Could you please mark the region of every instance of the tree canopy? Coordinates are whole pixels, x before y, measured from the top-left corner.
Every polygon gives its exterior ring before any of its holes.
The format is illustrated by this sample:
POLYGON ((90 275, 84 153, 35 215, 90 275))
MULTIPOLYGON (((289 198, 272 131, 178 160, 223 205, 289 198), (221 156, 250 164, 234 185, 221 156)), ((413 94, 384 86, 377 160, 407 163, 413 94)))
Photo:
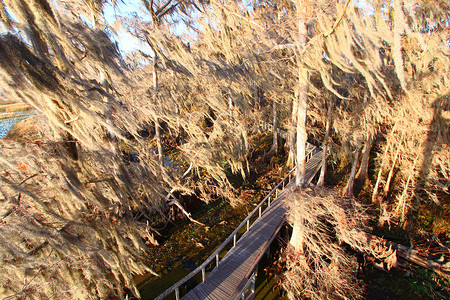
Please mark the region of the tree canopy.
MULTIPOLYGON (((370 189, 373 201, 380 213, 379 220, 406 224, 409 212, 419 203, 430 202, 440 205, 448 202, 450 181, 449 21, 450 7, 446 1, 413 0, 323 1, 178 1, 141 1, 140 8, 150 15, 150 21, 137 13, 134 17, 118 18, 116 23, 150 46, 153 53, 121 53, 113 39, 115 32, 102 15, 106 4, 120 7, 122 0, 0 0, 0 92, 8 99, 27 103, 46 117, 53 133, 34 141, 0 140, 0 255, 2 267, 0 295, 5 297, 66 298, 86 298, 125 297, 125 288, 138 296, 132 276, 152 270, 144 256, 150 245, 156 245, 157 226, 168 222, 170 202, 167 193, 196 194, 206 202, 222 197, 236 206, 240 200, 229 179, 229 171, 244 178, 249 175, 249 135, 259 130, 261 123, 271 122, 288 131, 291 160, 296 156, 297 178, 301 178, 307 140, 318 145, 325 141, 329 149, 328 164, 352 164, 344 195, 354 195, 354 184, 370 189), (163 145, 175 139, 179 165, 164 162, 163 145), (193 34, 180 36, 171 22, 182 22, 193 34), (164 131, 156 145, 143 136, 164 131), (183 174, 188 165, 191 174, 183 174), (369 175, 369 161, 373 172, 369 175)), ((303 222, 292 220, 294 229, 303 222)))

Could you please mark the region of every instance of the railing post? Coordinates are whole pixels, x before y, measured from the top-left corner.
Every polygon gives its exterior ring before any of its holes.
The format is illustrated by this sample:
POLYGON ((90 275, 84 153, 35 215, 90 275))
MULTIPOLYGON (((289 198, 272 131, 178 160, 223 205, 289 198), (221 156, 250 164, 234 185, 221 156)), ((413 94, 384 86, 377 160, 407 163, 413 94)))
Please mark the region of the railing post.
POLYGON ((175 296, 176 300, 179 300, 180 299, 179 294, 179 290, 178 286, 175 290, 175 296))
POLYGON ((277 188, 275 192, 276 196, 275 198, 279 197, 278 196, 278 190, 277 188))
POLYGON ((247 220, 247 231, 249 231, 250 224, 250 220, 247 220))
POLYGON ((236 245, 236 233, 233 237, 233 247, 237 246, 236 245))
POLYGON ((272 206, 271 205, 271 195, 269 195, 268 198, 268 207, 272 206))
POLYGON ((202 270, 202 282, 205 282, 206 276, 205 272, 205 268, 202 268, 201 272, 202 270))
POLYGON ((259 208, 259 217, 261 217, 261 205, 259 208))
POLYGON ((219 265, 219 254, 216 254, 216 267, 220 266, 219 265))
POLYGON ((256 275, 257 274, 253 273, 251 281, 251 285, 250 286, 252 294, 254 294, 255 293, 255 289, 256 275))

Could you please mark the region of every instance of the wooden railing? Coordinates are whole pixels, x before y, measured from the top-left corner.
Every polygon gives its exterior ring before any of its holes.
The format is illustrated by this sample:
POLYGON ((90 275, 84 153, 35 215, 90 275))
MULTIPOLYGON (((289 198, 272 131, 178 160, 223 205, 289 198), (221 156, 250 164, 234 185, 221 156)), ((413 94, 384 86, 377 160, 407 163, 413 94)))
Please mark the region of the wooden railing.
MULTIPOLYGON (((260 121, 259 124, 260 128, 265 129, 263 130, 268 130, 273 131, 274 126, 271 123, 263 121, 260 121)), ((287 139, 288 135, 288 131, 279 127, 277 129, 278 134, 283 138, 287 139)))
MULTIPOLYGON (((207 276, 206 271, 209 265, 215 261, 215 266, 213 269, 219 266, 221 253, 224 249, 226 253, 222 256, 223 258, 230 249, 226 250, 226 248, 231 241, 233 241, 233 248, 241 236, 238 237, 239 233, 244 226, 246 226, 246 232, 250 230, 251 227, 271 205, 273 200, 277 198, 279 191, 282 191, 286 185, 290 183, 294 176, 295 166, 269 193, 255 208, 227 238, 205 261, 194 270, 169 288, 157 297, 155 300, 163 299, 173 293, 175 293, 176 300, 180 300, 180 287, 201 272, 202 282, 204 282, 207 276), (258 218, 251 223, 251 218, 257 214, 258 218), (266 205, 265 209, 263 211, 263 205, 266 205)), ((317 152, 317 148, 314 146, 308 153, 306 157, 306 162, 317 152)), ((245 286, 245 290, 241 291, 241 293, 245 293, 245 291, 250 285, 252 276, 250 276, 249 281, 245 286)))

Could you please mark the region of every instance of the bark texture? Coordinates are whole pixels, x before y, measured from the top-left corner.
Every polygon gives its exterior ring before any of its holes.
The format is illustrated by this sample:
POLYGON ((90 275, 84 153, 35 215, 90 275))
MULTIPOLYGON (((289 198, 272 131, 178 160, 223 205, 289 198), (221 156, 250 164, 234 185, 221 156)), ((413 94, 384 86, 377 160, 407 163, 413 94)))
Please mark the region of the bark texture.
POLYGON ((273 142, 272 146, 270 150, 270 153, 273 153, 278 154, 278 121, 277 106, 275 100, 273 103, 273 142))
MULTIPOLYGON (((158 117, 155 117, 154 121, 155 125, 155 136, 157 144, 158 160, 160 165, 163 166, 164 162, 163 154, 163 150, 161 138, 160 125, 158 117)), ((156 106, 157 101, 158 101, 157 97, 158 89, 159 89, 158 84, 158 56, 154 50, 153 67, 153 73, 152 71, 153 79, 153 100, 156 106)))
POLYGON ((364 147, 364 151, 359 170, 356 176, 356 180, 362 185, 366 185, 365 184, 368 178, 368 171, 370 155, 370 151, 372 146, 373 136, 370 132, 369 134, 364 147))
POLYGON ((287 164, 290 168, 294 167, 294 166, 296 162, 296 133, 297 115, 298 97, 296 97, 292 103, 291 127, 289 130, 289 153, 288 157, 287 164))
POLYGON ((325 134, 323 146, 323 150, 322 165, 320 173, 320 176, 317 185, 320 186, 324 186, 326 170, 327 155, 328 151, 328 147, 330 132, 332 124, 332 117, 331 112, 332 114, 333 105, 331 102, 328 107, 327 117, 325 134))
MULTIPOLYGON (((298 70, 299 83, 298 84, 298 97, 296 137, 297 137, 296 166, 297 164, 295 185, 298 187, 305 185, 305 175, 306 153, 307 132, 306 131, 307 104, 308 98, 308 73, 301 63, 299 63, 298 70)), ((298 50, 303 49, 306 45, 307 28, 306 19, 306 7, 301 2, 297 2, 296 5, 298 20, 298 50)))
POLYGON ((352 167, 350 176, 346 186, 343 190, 342 192, 342 196, 346 196, 350 197, 353 196, 353 191, 355 180, 357 166, 361 150, 361 146, 359 141, 358 143, 354 159, 352 163, 352 167))

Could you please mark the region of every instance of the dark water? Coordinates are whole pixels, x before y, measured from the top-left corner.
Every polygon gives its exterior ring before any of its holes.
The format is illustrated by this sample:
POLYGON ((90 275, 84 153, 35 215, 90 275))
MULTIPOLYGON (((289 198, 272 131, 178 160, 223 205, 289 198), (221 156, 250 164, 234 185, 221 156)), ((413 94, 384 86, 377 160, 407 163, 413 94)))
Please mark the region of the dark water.
POLYGON ((37 114, 34 112, 27 111, 25 112, 1 113, 0 112, 0 117, 5 117, 2 119, 0 119, 0 138, 2 138, 6 136, 8 132, 12 129, 17 122, 31 116, 37 114))

